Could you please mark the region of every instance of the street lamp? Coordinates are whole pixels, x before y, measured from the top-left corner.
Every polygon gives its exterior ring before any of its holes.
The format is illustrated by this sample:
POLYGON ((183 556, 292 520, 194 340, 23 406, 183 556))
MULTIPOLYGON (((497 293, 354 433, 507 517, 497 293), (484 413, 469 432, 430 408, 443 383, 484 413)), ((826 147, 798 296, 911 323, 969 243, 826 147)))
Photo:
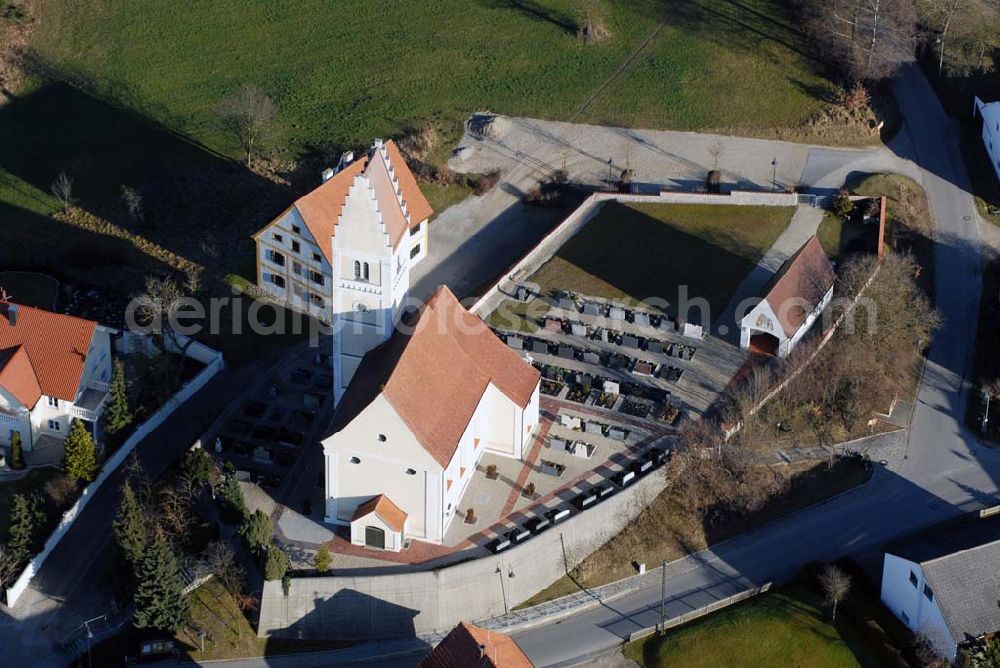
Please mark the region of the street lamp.
POLYGON ((775 156, 771 161, 772 171, 772 179, 773 188, 776 192, 777 190, 776 173, 776 169, 778 162, 775 156))

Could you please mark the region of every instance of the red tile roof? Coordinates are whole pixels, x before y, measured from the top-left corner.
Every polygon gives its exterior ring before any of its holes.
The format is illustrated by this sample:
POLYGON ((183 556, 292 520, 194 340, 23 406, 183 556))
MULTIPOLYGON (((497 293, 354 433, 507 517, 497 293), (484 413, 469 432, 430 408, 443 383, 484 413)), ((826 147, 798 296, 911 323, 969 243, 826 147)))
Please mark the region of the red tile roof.
MULTIPOLYGON (((19 305, 0 303, 0 351, 21 347, 26 354, 41 394, 69 401, 74 401, 82 379, 85 361, 97 326, 96 322, 19 305), (15 305, 17 309, 16 325, 10 325, 9 311, 15 305)), ((9 355, 3 373, 7 376, 7 366, 14 365, 11 375, 4 383, 5 388, 8 381, 27 397, 34 396, 33 383, 27 378, 24 364, 16 359, 18 355, 9 355)))
POLYGON ((34 407, 42 394, 36 375, 26 352, 23 346, 18 345, 4 350, 0 350, 0 386, 12 395, 19 402, 30 409, 34 407))
POLYGON ((534 668, 534 665, 512 638, 501 633, 485 630, 462 621, 418 664, 418 668, 534 668))
POLYGON ((388 341, 368 353, 357 370, 334 418, 334 431, 341 429, 381 392, 427 452, 443 467, 447 467, 483 395, 491 384, 522 409, 528 404, 540 380, 540 373, 497 338, 481 319, 465 310, 447 287, 441 286, 421 310, 412 334, 398 332, 388 341))
POLYGON ((790 338, 796 333, 808 315, 822 300, 834 283, 835 277, 833 267, 817 237, 813 236, 790 258, 786 261, 764 289, 763 296, 777 317, 786 336, 790 338), (804 308, 803 304, 809 305, 808 309, 804 308))
POLYGON ((368 501, 358 506, 352 517, 352 522, 373 513, 379 516, 389 527, 398 532, 402 532, 408 515, 395 504, 384 494, 379 494, 368 501))
MULTIPOLYGON (((433 212, 394 142, 386 141, 381 149, 374 147, 368 155, 353 162, 311 192, 301 197, 293 204, 327 260, 332 264, 332 248, 329 241, 333 236, 351 187, 358 176, 367 178, 372 188, 393 248, 397 247, 405 232, 428 218, 433 212), (387 162, 395 178, 395 185, 389 174, 387 162), (404 204, 410 219, 403 212, 404 204)), ((254 235, 259 235, 276 220, 254 235)), ((276 221, 288 214, 287 209, 276 221)))

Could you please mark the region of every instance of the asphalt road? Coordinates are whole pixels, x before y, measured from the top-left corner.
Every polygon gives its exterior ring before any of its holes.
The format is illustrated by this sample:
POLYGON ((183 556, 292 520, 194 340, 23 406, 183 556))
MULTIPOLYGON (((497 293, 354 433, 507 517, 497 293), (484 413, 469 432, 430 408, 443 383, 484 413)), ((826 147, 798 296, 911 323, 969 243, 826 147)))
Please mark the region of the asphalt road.
MULTIPOLYGON (((902 156, 918 163, 937 227, 936 290, 944 324, 930 350, 912 420, 905 458, 894 468, 878 470, 871 483, 827 503, 671 564, 668 568, 668 617, 789 573, 808 561, 861 552, 892 538, 964 511, 997 502, 1000 477, 1000 453, 980 446, 963 424, 981 284, 978 218, 958 146, 960 135, 952 120, 944 113, 926 78, 915 68, 904 73, 897 85, 897 95, 905 117, 905 135, 893 143, 902 156)), ((573 665, 622 643, 631 632, 656 624, 659 618, 660 587, 654 586, 566 619, 514 634, 518 642, 538 666, 573 665)))

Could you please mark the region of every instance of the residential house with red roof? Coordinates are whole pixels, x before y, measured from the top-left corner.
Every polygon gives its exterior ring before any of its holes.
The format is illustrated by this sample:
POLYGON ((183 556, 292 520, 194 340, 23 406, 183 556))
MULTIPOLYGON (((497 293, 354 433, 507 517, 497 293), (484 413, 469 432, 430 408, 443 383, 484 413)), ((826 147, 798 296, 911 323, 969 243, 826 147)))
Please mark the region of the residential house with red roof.
POLYGON ((9 446, 15 433, 19 434, 24 451, 39 449, 48 441, 53 443, 65 439, 72 419, 80 419, 94 436, 99 438, 99 420, 107 400, 112 369, 112 330, 92 321, 20 305, 3 298, 0 302, 0 445, 9 446))
POLYGON ((534 668, 534 664, 517 644, 515 640, 504 634, 484 629, 462 621, 423 659, 417 664, 417 668, 534 668))
POLYGON ((762 292, 760 302, 741 319, 741 347, 755 352, 785 358, 811 328, 815 321, 831 301, 835 279, 834 269, 817 237, 813 236, 790 258, 786 261, 769 281, 762 292))
POLYGON ((334 324, 334 351, 335 401, 339 401, 364 354, 388 338, 410 288, 410 269, 428 254, 428 221, 432 211, 394 141, 376 140, 366 155, 356 160, 346 153, 337 168, 324 171, 322 185, 295 201, 291 207, 253 236, 257 246, 257 286, 285 305, 334 324))
POLYGON ((385 342, 366 354, 336 411, 324 443, 327 522, 350 526, 353 544, 398 551, 408 538, 441 543, 480 460, 485 451, 521 460, 538 425, 540 373, 523 358, 502 343, 481 319, 467 311, 446 286, 438 289, 411 322, 406 322, 385 342))

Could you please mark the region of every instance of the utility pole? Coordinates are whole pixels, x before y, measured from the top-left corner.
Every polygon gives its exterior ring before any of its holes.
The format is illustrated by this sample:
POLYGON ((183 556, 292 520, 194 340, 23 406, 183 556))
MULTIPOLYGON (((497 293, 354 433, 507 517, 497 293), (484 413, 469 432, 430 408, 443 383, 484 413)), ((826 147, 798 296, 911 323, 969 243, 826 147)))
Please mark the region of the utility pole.
POLYGON ((660 611, 659 634, 662 635, 665 629, 665 613, 666 591, 666 568, 667 562, 663 559, 661 567, 661 602, 660 611))
POLYGON ((771 161, 772 169, 772 183, 774 191, 777 191, 776 172, 776 167, 778 162, 775 156, 771 161))

